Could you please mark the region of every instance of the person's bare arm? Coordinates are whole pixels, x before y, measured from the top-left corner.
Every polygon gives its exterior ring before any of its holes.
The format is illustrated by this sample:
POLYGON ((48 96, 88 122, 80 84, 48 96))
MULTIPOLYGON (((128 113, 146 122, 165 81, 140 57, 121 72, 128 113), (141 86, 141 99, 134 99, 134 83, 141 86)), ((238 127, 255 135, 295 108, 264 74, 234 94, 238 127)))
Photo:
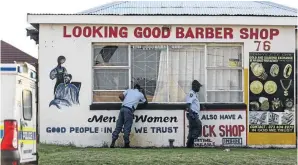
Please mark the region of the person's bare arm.
POLYGON ((125 97, 124 94, 121 93, 119 96, 119 98, 122 102, 123 101, 125 97))
POLYGON ((127 93, 127 90, 125 91, 119 95, 119 98, 122 102, 124 100, 127 93))
POLYGON ((191 103, 186 103, 186 109, 184 109, 188 112, 189 112, 191 108, 189 107, 191 107, 191 103))

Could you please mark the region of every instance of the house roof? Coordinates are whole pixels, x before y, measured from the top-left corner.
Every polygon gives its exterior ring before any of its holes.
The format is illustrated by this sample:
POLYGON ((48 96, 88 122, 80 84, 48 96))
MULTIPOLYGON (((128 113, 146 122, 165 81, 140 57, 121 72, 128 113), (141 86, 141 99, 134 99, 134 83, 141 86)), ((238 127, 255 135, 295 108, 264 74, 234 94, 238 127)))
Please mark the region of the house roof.
POLYGON ((15 61, 18 62, 26 62, 30 64, 34 64, 38 62, 37 58, 34 57, 24 52, 8 43, 2 40, 1 41, 1 63, 14 63, 15 61))
MULTIPOLYGON (((53 14, 56 15, 173 15, 208 16, 264 16, 287 17, 297 17, 297 9, 289 7, 275 3, 266 1, 118 1, 99 6, 74 14, 53 14)), ((54 15, 52 14, 30 14, 33 15, 54 15)))

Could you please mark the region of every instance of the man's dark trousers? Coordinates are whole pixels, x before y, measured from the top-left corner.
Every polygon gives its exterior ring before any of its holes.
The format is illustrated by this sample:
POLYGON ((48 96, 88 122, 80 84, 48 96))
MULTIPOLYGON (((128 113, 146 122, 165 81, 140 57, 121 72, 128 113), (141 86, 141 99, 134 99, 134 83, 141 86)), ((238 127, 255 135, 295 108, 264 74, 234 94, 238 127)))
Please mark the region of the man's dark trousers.
POLYGON ((124 131, 124 140, 125 144, 129 144, 129 137, 131 130, 131 129, 133 122, 133 110, 131 108, 125 107, 123 106, 120 110, 120 111, 117 122, 116 121, 116 126, 115 130, 112 134, 112 140, 115 141, 117 140, 121 131, 124 125, 123 133, 124 131))
POLYGON ((187 142, 187 147, 190 148, 194 147, 194 140, 201 136, 202 130, 202 124, 197 113, 193 112, 189 112, 188 114, 187 112, 187 118, 189 122, 189 131, 187 139, 188 139, 187 142))

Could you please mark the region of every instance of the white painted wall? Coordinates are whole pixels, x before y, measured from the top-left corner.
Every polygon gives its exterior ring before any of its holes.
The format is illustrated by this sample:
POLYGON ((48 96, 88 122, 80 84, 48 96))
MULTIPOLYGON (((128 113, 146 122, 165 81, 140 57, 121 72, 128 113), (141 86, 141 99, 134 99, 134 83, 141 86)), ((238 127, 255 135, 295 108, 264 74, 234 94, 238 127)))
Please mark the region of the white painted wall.
MULTIPOLYGON (((39 75, 40 85, 39 96, 40 100, 39 104, 40 116, 40 138, 41 142, 66 144, 71 143, 80 146, 87 146, 102 145, 104 141, 110 143, 111 134, 93 134, 51 133, 46 133, 47 127, 101 127, 114 127, 116 123, 106 124, 91 124, 86 121, 94 115, 117 115, 118 111, 90 111, 89 106, 92 102, 92 43, 104 43, 112 42, 123 43, 156 42, 179 43, 197 43, 204 42, 213 43, 217 42, 224 43, 244 43, 244 62, 246 69, 249 63, 248 58, 249 52, 254 52, 257 47, 253 39, 244 40, 240 39, 239 29, 244 28, 272 28, 279 29, 279 35, 270 40, 271 44, 271 52, 295 52, 295 33, 294 26, 264 26, 260 27, 254 26, 226 26, 234 29, 234 39, 230 40, 218 39, 214 40, 200 39, 176 39, 172 36, 167 39, 138 39, 133 37, 133 30, 135 26, 128 26, 128 37, 124 39, 98 38, 63 38, 63 25, 49 24, 41 24, 39 29, 40 33, 39 40, 39 75), (50 71, 57 66, 57 58, 61 55, 66 56, 66 62, 62 65, 67 68, 68 73, 72 74, 72 81, 82 82, 79 99, 80 105, 62 109, 60 110, 53 106, 49 108, 49 104, 53 97, 53 89, 55 84, 55 80, 50 80, 49 75, 50 71)), ((177 116, 180 120, 176 124, 179 128, 179 132, 173 136, 170 134, 163 135, 149 134, 137 136, 136 145, 145 146, 159 146, 168 145, 167 138, 174 138, 177 145, 182 146, 184 133, 182 131, 184 127, 183 111, 172 111, 168 112, 162 111, 138 111, 136 115, 144 113, 158 116, 177 116), (148 141, 144 140, 145 136, 148 141)), ((135 127, 148 126, 159 126, 148 124, 137 124, 136 122, 135 127)), ((65 25, 69 30, 75 25, 65 25)), ((173 126, 166 124, 160 124, 159 127, 168 126, 173 126)), ((171 30, 175 30, 174 26, 171 30)))

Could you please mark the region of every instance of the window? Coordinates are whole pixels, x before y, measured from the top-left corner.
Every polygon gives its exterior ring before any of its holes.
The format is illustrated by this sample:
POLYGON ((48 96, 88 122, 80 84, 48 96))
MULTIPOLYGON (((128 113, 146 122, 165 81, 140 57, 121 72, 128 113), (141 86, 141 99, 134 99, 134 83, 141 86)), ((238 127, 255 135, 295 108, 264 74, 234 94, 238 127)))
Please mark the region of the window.
POLYGON ((23 116, 24 120, 31 120, 32 118, 32 95, 31 91, 27 90, 23 90, 22 94, 23 104, 23 116))
POLYGON ((243 78, 242 71, 243 67, 242 66, 242 48, 239 46, 207 46, 207 84, 206 82, 207 89, 207 102, 243 102, 243 98, 242 79, 243 78))
POLYGON ((130 87, 129 84, 129 70, 130 72, 128 52, 129 51, 128 46, 95 46, 94 49, 94 69, 93 73, 94 75, 93 90, 94 88, 93 101, 96 102, 118 102, 120 101, 118 97, 119 94, 130 87))
POLYGON ((195 79, 199 81, 203 86, 198 95, 200 102, 211 102, 232 103, 243 102, 243 81, 242 46, 228 45, 219 46, 199 45, 178 45, 174 44, 168 45, 151 45, 130 45, 94 46, 94 65, 93 102, 120 102, 118 95, 127 89, 132 87, 137 83, 141 85, 144 89, 149 102, 169 103, 181 102, 185 102, 185 98, 191 87, 191 82, 195 79))
POLYGON ((131 68, 132 86, 137 83, 142 87, 146 90, 145 91, 147 98, 149 102, 160 102, 165 101, 163 100, 159 100, 154 96, 159 96, 160 88, 160 86, 164 87, 162 86, 165 85, 160 83, 165 83, 160 76, 166 76, 161 73, 165 68, 167 64, 166 63, 167 47, 162 45, 158 46, 154 45, 150 46, 141 46, 137 45, 139 46, 132 46, 131 49, 131 60, 132 66, 131 68))

